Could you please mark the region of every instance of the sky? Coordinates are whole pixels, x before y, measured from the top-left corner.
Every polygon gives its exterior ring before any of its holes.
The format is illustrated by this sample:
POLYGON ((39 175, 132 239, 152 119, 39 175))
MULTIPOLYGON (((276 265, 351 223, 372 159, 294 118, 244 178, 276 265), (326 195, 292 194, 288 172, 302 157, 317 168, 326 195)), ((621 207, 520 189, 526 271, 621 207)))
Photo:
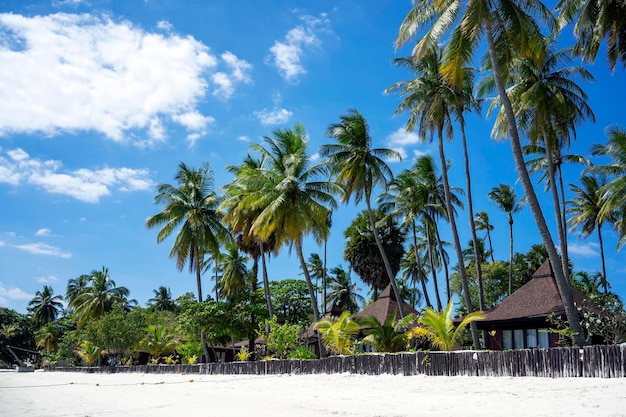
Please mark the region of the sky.
MULTIPOLYGON (((429 153, 439 160, 436 146, 405 130, 406 116, 393 116, 399 97, 382 94, 392 83, 409 78, 409 74, 393 65, 393 59, 409 55, 410 47, 393 49, 399 26, 411 6, 410 0, 312 2, 308 1, 254 1, 90 0, 0 1, 0 305, 25 314, 28 301, 47 284, 58 294, 64 294, 68 280, 106 266, 117 285, 129 288, 131 296, 143 306, 159 286, 169 287, 174 297, 196 290, 195 278, 188 270, 178 271, 169 255, 173 239, 156 244, 157 230, 145 229, 145 220, 163 208, 152 203, 158 184, 172 183, 179 162, 196 167, 207 161, 213 169, 216 190, 233 179, 224 167, 241 163, 253 142, 260 143, 276 129, 291 128, 300 121, 307 131, 312 156, 330 139, 324 137, 327 127, 350 109, 357 109, 367 119, 374 146, 396 149, 403 155, 402 161, 388 161, 394 174, 411 167, 416 157, 429 153)), ((485 209, 495 227, 492 237, 496 259, 508 260, 508 226, 506 214, 496 209, 486 196, 492 188, 506 182, 522 195, 508 142, 490 139, 492 121, 483 113, 467 117, 475 213, 485 209)), ((580 125, 570 152, 587 155, 592 144, 606 142, 605 128, 612 125, 626 126, 626 116, 620 103, 626 95, 626 75, 620 66, 611 74, 602 55, 587 67, 597 79, 592 84, 580 80, 597 120, 580 125)), ((351 203, 335 211, 328 249, 328 267, 349 266, 342 258, 345 228, 362 208, 351 203)), ((600 271, 599 247, 595 235, 583 240, 577 231, 569 234, 569 251, 576 270, 600 271)), ((608 278, 615 292, 626 297, 624 252, 616 252, 617 235, 604 227, 608 278)), ((514 248, 522 253, 541 240, 528 207, 515 215, 514 248)), ((271 280, 302 277, 297 257, 287 247, 267 264, 271 280)), ((463 160, 458 136, 446 146, 451 185, 464 186, 463 160)), ((555 230, 551 199, 540 184, 537 189, 548 224, 555 230)), ((457 220, 463 245, 470 241, 468 211, 461 211, 457 220)), ((575 183, 581 167, 566 167, 565 183, 575 183)), ((305 256, 323 249, 309 238, 303 243, 305 256)), ((210 293, 214 283, 207 277, 203 278, 203 293, 210 293)), ((444 224, 443 239, 453 240, 444 224)), ((565 39, 572 29, 564 29, 565 39)), ((361 288, 366 287, 352 274, 361 288)))

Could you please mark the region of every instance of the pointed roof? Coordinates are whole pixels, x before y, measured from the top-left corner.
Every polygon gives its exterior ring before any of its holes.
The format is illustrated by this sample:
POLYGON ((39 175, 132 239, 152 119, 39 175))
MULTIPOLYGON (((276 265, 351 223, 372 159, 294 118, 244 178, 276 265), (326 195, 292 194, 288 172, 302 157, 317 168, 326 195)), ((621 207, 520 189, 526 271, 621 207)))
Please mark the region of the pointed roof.
MULTIPOLYGON (((531 280, 510 295, 494 308, 486 312, 487 316, 484 320, 480 321, 479 325, 492 322, 518 321, 532 319, 542 319, 546 317, 551 313, 562 315, 566 313, 556 284, 552 267, 549 261, 545 261, 534 273, 531 280)), ((580 305, 586 296, 576 288, 572 288, 572 295, 575 303, 580 305)))
MULTIPOLYGON (((398 306, 394 292, 392 290, 391 285, 388 285, 381 293, 376 301, 375 301, 363 310, 354 315, 354 318, 357 319, 368 316, 374 316, 380 323, 384 323, 384 321, 395 313, 398 320, 399 319, 398 306)), ((410 305, 403 301, 402 302, 403 312, 405 316, 412 313, 416 315, 420 314, 410 305)))

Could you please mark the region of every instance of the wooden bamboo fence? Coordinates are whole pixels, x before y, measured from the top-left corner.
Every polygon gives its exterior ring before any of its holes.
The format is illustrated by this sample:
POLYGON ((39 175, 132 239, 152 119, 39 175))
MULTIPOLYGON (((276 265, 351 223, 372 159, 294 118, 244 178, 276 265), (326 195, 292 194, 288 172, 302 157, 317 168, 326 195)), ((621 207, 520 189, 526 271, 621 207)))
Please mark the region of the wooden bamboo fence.
POLYGON ((348 356, 333 356, 317 360, 278 360, 247 362, 215 363, 188 365, 148 365, 105 367, 56 367, 46 368, 47 371, 98 373, 157 373, 228 375, 316 374, 348 373, 373 375, 388 374, 409 376, 414 375, 445 376, 489 376, 562 378, 583 377, 621 378, 626 376, 626 346, 611 346, 598 345, 581 348, 563 348, 499 351, 416 352, 412 353, 384 354, 363 354, 348 356))

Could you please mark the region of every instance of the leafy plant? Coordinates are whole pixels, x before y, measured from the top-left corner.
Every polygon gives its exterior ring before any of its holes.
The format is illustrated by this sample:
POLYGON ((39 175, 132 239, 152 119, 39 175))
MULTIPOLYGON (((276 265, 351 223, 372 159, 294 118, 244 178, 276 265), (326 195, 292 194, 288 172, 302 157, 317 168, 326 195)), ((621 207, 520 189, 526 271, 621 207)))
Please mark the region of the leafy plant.
POLYGON ((315 323, 315 329, 318 330, 327 349, 339 355, 346 355, 353 354, 356 349, 356 342, 355 337, 360 331, 360 327, 358 323, 353 320, 350 312, 344 311, 339 318, 326 318, 315 323))
POLYGON ((378 319, 372 316, 365 317, 359 321, 361 328, 366 336, 362 341, 363 344, 370 345, 378 352, 399 352, 407 349, 410 341, 409 328, 418 319, 413 315, 408 315, 401 320, 396 321, 396 313, 389 317, 381 324, 378 319))
POLYGON ((288 357, 290 359, 307 360, 316 359, 317 357, 314 352, 312 352, 309 348, 302 346, 296 346, 290 353, 288 357))
POLYGON ((267 320, 260 324, 258 333, 260 337, 266 340, 268 349, 273 352, 280 359, 285 359, 291 350, 298 346, 301 329, 299 325, 291 325, 287 323, 280 325, 277 322, 276 316, 271 320, 267 320))
POLYGON ((83 341, 79 346, 77 353, 86 364, 87 366, 91 367, 97 362, 99 354, 99 348, 90 341, 83 341))
POLYGON ((238 361, 244 362, 249 360, 251 356, 251 354, 247 346, 242 346, 239 351, 236 355, 238 361))

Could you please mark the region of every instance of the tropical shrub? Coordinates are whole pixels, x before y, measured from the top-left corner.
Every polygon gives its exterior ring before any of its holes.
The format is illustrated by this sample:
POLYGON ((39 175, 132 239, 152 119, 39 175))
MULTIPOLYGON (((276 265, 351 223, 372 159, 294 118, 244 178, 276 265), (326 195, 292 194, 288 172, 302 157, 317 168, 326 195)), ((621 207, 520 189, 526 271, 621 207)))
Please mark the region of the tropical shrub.
POLYGON ((318 330, 324 344, 330 353, 334 353, 340 355, 348 355, 353 354, 356 350, 356 336, 360 331, 360 327, 358 323, 353 320, 351 314, 346 311, 338 318, 326 318, 317 322, 314 327, 318 330))
POLYGON ((398 352, 406 350, 411 340, 409 330, 416 321, 417 317, 411 314, 396 322, 396 313, 389 317, 381 324, 377 318, 372 316, 368 316, 363 318, 358 321, 365 336, 361 343, 365 345, 369 345, 377 352, 398 352))
POLYGON ((268 351, 274 352, 276 357, 280 359, 286 359, 288 355, 299 343, 299 335, 301 332, 301 327, 298 325, 293 325, 286 323, 282 325, 278 324, 275 316, 272 320, 266 320, 262 323, 259 324, 258 336, 266 340, 268 351))
POLYGON ((314 352, 312 352, 309 348, 302 346, 296 346, 290 353, 288 357, 290 359, 306 360, 317 359, 317 357, 314 352))

